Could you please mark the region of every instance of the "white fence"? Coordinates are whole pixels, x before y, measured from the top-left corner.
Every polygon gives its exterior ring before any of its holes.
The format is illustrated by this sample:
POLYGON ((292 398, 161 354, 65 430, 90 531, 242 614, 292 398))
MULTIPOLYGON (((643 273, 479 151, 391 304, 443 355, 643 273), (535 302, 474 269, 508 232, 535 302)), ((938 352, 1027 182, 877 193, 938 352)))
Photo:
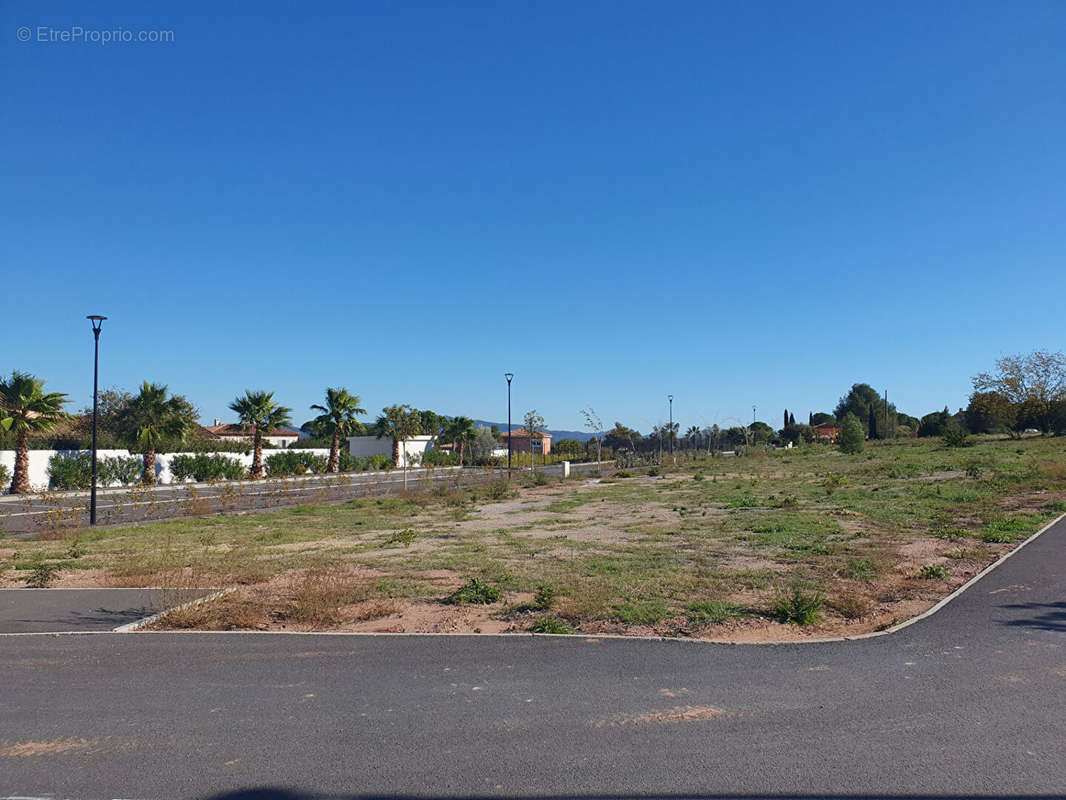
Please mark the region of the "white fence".
MULTIPOLYGON (((47 489, 50 481, 49 470, 49 462, 53 455, 75 456, 92 452, 87 450, 29 450, 29 478, 32 490, 47 489)), ((156 455, 156 470, 157 484, 167 484, 175 482, 170 471, 170 463, 175 456, 196 454, 167 453, 156 455)), ((206 453, 206 455, 219 455, 237 461, 246 468, 250 468, 254 456, 238 452, 206 453)), ((132 454, 127 450, 97 450, 98 461, 110 457, 135 457, 140 461, 143 457, 139 454, 132 454)), ((0 452, 0 465, 7 467, 9 478, 14 474, 15 451, 5 450, 0 452)), ((299 451, 328 457, 329 449, 307 449, 299 451)), ((289 448, 285 450, 263 450, 264 463, 269 456, 278 452, 289 452, 289 448)), ((7 486, 2 486, 0 492, 6 491, 7 486)), ((106 486, 102 482, 98 482, 98 486, 106 486)))

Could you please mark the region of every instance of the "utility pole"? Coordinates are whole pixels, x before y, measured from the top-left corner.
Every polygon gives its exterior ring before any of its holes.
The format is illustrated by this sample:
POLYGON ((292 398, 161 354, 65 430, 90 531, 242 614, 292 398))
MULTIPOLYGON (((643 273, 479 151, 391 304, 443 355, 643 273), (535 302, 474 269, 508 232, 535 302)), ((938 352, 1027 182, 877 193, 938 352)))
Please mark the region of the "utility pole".
POLYGON ((507 382, 508 400, 508 481, 511 477, 512 463, 512 434, 511 411, 511 382, 515 374, 509 372, 504 374, 507 382))
POLYGON ((673 458, 674 446, 674 433, 672 415, 672 408, 673 394, 668 395, 669 407, 669 426, 668 430, 671 438, 671 442, 670 453, 673 458))
POLYGON ((90 505, 90 525, 96 525, 97 519, 97 474, 98 396, 98 364, 99 338, 103 321, 108 318, 98 315, 91 315, 86 318, 90 320, 94 337, 94 384, 92 430, 91 484, 90 505))

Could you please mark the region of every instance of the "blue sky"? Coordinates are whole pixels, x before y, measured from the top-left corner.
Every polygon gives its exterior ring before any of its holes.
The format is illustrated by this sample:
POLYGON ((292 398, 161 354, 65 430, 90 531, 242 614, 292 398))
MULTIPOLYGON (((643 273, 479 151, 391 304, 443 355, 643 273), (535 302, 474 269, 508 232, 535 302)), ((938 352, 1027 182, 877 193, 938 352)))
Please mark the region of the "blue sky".
POLYGON ((93 4, 7 2, 0 11, 0 265, 5 293, 0 368, 33 371, 83 406, 91 397, 91 337, 85 314, 105 313, 101 384, 130 388, 149 378, 188 396, 211 420, 244 388, 270 388, 301 423, 329 385, 346 385, 373 411, 394 402, 493 420, 506 418, 505 370, 514 371, 514 415, 535 407, 553 428, 580 428, 582 406, 645 430, 666 418, 668 392, 681 425, 750 421, 752 404, 776 427, 786 406, 797 415, 831 408, 852 382, 868 381, 913 415, 966 403, 970 377, 1004 354, 1063 347, 1066 279, 1066 6, 1060 2, 821 4, 725 2, 345 3, 315 5, 93 4), (172 30, 171 43, 40 42, 38 29, 172 30), (19 26, 29 27, 35 40, 18 42, 19 26))

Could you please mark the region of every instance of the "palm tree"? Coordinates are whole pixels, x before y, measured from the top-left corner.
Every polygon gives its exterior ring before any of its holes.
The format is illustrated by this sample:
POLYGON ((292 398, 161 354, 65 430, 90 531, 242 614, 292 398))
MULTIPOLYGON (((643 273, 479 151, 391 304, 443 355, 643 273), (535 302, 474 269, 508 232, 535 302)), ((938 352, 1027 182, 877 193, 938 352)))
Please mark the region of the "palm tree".
POLYGON ((182 440, 196 423, 197 411, 184 397, 176 396, 167 397, 167 386, 144 381, 140 391, 117 415, 116 424, 119 433, 129 444, 132 451, 140 450, 143 454, 143 465, 142 485, 152 485, 156 484, 155 463, 156 451, 163 440, 182 440))
POLYGON ((262 438, 264 434, 282 425, 291 425, 290 415, 291 409, 279 405, 273 401, 273 392, 246 390, 245 394, 237 398, 228 407, 238 415, 241 424, 233 427, 253 433, 253 461, 250 473, 251 478, 261 478, 263 473, 262 454, 262 438))
POLYGON ((46 432, 52 430, 58 422, 69 419, 70 415, 61 409, 68 399, 65 393, 44 393, 44 381, 30 374, 14 371, 8 379, 0 379, 0 427, 16 433, 16 456, 12 481, 9 491, 13 494, 28 494, 31 490, 29 479, 28 436, 30 432, 46 432))
POLYGON ((699 448, 698 447, 701 435, 701 431, 699 427, 694 425, 689 428, 686 432, 686 436, 694 450, 699 448))
POLYGON ((409 405, 394 405, 383 409, 382 413, 374 423, 373 429, 378 438, 391 438, 393 445, 393 461, 397 464, 401 463, 400 447, 403 443, 403 456, 402 460, 404 488, 405 492, 407 488, 407 461, 406 442, 410 437, 418 434, 420 430, 420 418, 418 412, 409 405))
POLYGON ((464 416, 458 416, 451 419, 446 426, 444 435, 454 444, 459 457, 459 464, 462 465, 466 445, 476 440, 477 433, 473 420, 464 416))
POLYGON ((338 389, 327 388, 326 405, 312 405, 310 409, 324 412, 312 421, 318 430, 332 436, 329 460, 327 470, 332 473, 340 473, 339 455, 341 438, 355 435, 363 426, 355 417, 368 413, 360 406, 361 400, 359 396, 350 394, 344 387, 338 389))

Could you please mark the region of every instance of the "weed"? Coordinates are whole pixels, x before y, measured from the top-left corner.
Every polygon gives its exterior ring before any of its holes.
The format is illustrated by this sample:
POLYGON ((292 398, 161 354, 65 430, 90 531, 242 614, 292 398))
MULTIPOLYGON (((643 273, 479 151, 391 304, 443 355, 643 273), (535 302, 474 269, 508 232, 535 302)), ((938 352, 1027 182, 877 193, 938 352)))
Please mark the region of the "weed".
POLYGON ((656 467, 649 468, 647 473, 649 477, 656 477, 660 475, 660 469, 656 467))
POLYGON ((401 544, 405 547, 409 547, 416 540, 417 536, 413 530, 409 528, 389 535, 384 539, 382 546, 387 547, 401 544))
POLYGON ((686 609, 688 620, 691 624, 696 625, 718 624, 743 613, 741 606, 723 600, 705 600, 690 603, 686 609))
POLYGON ((1066 501, 1052 501, 1047 503, 1044 508, 1049 512, 1058 513, 1066 512, 1066 501))
POLYGON ((872 558, 854 557, 849 559, 844 570, 844 574, 850 579, 867 581, 875 579, 879 572, 878 566, 872 558))
POLYGON ((85 552, 85 548, 78 537, 73 537, 67 550, 67 557, 74 559, 80 558, 85 552))
POLYGON ((941 580, 949 577, 949 572, 943 565, 937 564, 927 564, 922 567, 919 574, 922 579, 936 579, 941 580))
POLYGON ((873 604, 866 598, 856 593, 844 592, 837 595, 828 601, 828 605, 847 619, 858 619, 867 615, 873 610, 873 604))
POLYGON ((499 588, 490 585, 477 578, 470 578, 467 583, 443 599, 444 604, 459 605, 489 604, 497 602, 501 597, 501 592, 499 588))
POLYGON ((665 604, 660 601, 652 601, 648 602, 630 602, 619 604, 614 607, 614 617, 625 624, 634 625, 654 625, 666 618, 669 612, 665 604))
POLYGON ((698 482, 702 482, 704 479, 704 475, 698 472, 693 475, 692 480, 698 482))
POLYGON ((487 494, 490 499, 498 501, 507 497, 510 492, 510 483, 505 479, 491 481, 487 486, 487 494))
POLYGON ((633 474, 628 471, 622 470, 614 473, 613 476, 615 478, 632 478, 633 474))
POLYGON ((25 581, 28 587, 42 589, 47 588, 54 580, 59 571, 59 565, 42 561, 38 561, 32 565, 29 576, 26 577, 25 581))
POLYGON ((532 633, 553 634, 573 634, 577 632, 575 628, 564 620, 558 619, 551 616, 545 616, 533 622, 529 628, 532 633))
POLYGON ((819 592, 805 588, 802 583, 794 583, 787 592, 779 596, 774 602, 772 608, 772 613, 780 622, 800 626, 806 626, 816 624, 821 618, 821 612, 825 604, 824 596, 819 592))
POLYGON ((950 528, 938 527, 932 532, 935 537, 939 539, 954 540, 965 538, 968 534, 967 530, 960 528, 950 528))

